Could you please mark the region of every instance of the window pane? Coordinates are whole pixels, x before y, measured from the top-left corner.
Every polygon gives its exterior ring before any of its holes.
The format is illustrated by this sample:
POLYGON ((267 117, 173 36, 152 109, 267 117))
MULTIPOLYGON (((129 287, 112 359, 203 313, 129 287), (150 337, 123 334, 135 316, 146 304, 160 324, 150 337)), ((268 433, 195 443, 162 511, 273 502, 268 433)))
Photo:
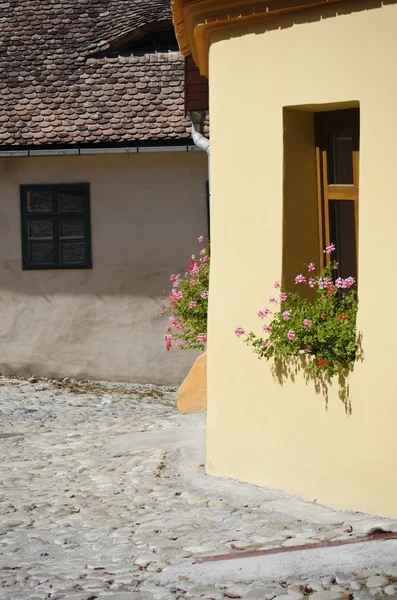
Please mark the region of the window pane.
POLYGON ((55 260, 54 246, 53 242, 43 241, 37 241, 33 242, 29 242, 29 261, 31 265, 50 265, 54 264, 55 260))
POLYGON ((354 181, 353 178, 353 136, 351 131, 347 130, 334 130, 329 132, 328 165, 328 184, 339 184, 344 185, 348 184, 352 185, 354 181))
POLYGON ((336 259, 339 264, 337 275, 343 278, 351 276, 357 278, 356 234, 355 219, 355 204, 353 200, 333 201, 329 201, 331 242, 335 243, 336 247, 336 259))
POLYGON ((61 241, 60 244, 60 260, 61 264, 80 264, 86 262, 86 258, 85 241, 61 241))
POLYGON ((83 192, 78 190, 74 191, 65 191, 59 192, 58 197, 58 208, 59 212, 84 212, 84 196, 83 192))
POLYGON ((39 219, 30 219, 28 222, 28 233, 29 239, 35 238, 48 239, 53 239, 53 221, 48 219, 49 220, 39 219))
POLYGON ((31 213, 36 212, 52 212, 52 190, 46 189, 40 190, 32 190, 27 192, 27 206, 26 210, 31 213))
POLYGON ((79 238, 84 237, 85 231, 84 218, 60 218, 60 238, 79 238))

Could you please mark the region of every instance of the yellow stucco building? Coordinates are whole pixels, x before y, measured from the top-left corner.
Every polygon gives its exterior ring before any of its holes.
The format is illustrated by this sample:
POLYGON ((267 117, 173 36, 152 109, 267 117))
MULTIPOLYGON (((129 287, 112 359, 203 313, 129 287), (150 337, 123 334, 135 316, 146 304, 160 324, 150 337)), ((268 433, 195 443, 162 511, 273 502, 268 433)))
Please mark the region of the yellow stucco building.
POLYGON ((209 78, 211 134, 211 233, 212 255, 209 318, 207 471, 214 475, 231 477, 274 488, 339 508, 359 510, 386 516, 397 517, 397 400, 395 356, 397 325, 393 308, 395 290, 395 224, 397 217, 395 182, 397 158, 397 84, 395 76, 397 53, 397 1, 273 0, 254 2, 246 0, 173 0, 174 22, 182 53, 192 55, 201 73, 209 78), (234 334, 235 326, 242 325, 260 333, 257 312, 271 295, 274 281, 281 280, 288 287, 304 261, 320 259, 322 247, 336 236, 344 268, 359 272, 358 330, 362 333, 363 355, 342 389, 336 377, 326 390, 319 390, 300 373, 280 383, 273 375, 270 362, 260 361, 234 334))

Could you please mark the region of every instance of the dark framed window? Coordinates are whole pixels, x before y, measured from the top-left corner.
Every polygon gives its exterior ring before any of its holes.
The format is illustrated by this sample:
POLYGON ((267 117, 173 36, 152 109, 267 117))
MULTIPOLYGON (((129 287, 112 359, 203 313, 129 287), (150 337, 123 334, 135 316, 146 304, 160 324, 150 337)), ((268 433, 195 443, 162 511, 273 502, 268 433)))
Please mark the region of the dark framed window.
MULTIPOLYGON (((320 243, 321 249, 333 242, 336 246, 336 254, 335 258, 339 264, 337 276, 344 278, 352 276, 357 279, 358 269, 358 212, 359 190, 359 108, 315 113, 316 156, 318 184, 318 204, 320 243)), ((321 261, 329 260, 329 255, 321 255, 321 261)))
POLYGON ((21 198, 22 265, 24 270, 45 269, 92 269, 90 218, 90 193, 89 184, 58 184, 56 185, 24 185, 20 187, 21 198))

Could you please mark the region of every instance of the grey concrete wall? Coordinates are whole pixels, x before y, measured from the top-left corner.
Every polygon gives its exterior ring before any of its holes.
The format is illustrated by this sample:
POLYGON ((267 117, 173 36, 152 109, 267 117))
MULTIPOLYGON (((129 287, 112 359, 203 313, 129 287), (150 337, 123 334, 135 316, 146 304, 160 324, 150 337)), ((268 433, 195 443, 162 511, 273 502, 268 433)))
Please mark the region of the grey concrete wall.
POLYGON ((205 183, 207 171, 206 154, 197 152, 147 153, 146 154, 18 158, 0 159, 0 372, 52 376, 86 377, 95 379, 180 384, 195 359, 195 353, 164 350, 163 338, 166 322, 156 317, 161 289, 168 285, 170 272, 185 271, 189 255, 196 250, 196 238, 207 230, 207 217, 205 183), (79 270, 22 271, 19 186, 23 184, 89 182, 91 187, 91 217, 93 270, 79 270))

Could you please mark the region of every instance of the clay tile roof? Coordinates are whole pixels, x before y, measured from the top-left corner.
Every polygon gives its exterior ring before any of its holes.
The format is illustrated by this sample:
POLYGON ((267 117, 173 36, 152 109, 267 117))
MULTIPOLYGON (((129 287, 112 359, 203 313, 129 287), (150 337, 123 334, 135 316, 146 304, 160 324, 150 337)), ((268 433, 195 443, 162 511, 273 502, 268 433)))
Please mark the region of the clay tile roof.
POLYGON ((151 23, 171 20, 170 0, 0 0, 0 146, 38 146, 52 144, 107 144, 128 143, 140 140, 175 140, 189 137, 189 123, 184 114, 184 61, 178 52, 145 53, 132 51, 112 51, 114 43, 151 23))

